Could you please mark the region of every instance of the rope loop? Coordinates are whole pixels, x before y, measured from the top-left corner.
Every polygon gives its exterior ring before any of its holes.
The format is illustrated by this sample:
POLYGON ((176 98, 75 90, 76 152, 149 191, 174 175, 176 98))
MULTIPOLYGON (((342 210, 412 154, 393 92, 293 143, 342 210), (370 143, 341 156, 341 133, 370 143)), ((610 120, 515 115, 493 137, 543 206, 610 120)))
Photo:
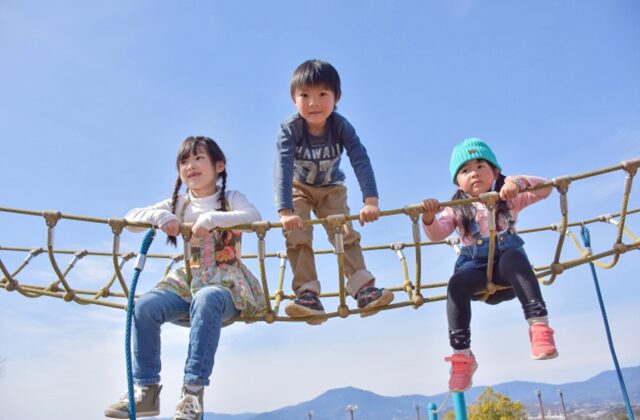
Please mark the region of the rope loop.
POLYGON ((134 269, 134 275, 130 287, 130 291, 128 298, 125 331, 125 349, 128 391, 128 401, 130 420, 136 420, 136 412, 134 392, 131 353, 131 329, 132 321, 135 305, 135 293, 139 276, 144 267, 144 260, 145 259, 151 244, 155 236, 155 229, 151 228, 147 232, 142 242, 138 256, 138 260, 134 269))

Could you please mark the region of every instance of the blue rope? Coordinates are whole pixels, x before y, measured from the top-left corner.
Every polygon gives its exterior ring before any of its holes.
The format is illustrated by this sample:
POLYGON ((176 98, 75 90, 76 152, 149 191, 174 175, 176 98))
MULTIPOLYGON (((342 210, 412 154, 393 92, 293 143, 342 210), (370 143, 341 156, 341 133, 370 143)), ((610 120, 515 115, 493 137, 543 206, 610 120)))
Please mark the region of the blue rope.
POLYGON ((128 297, 125 336, 125 346, 126 364, 128 388, 128 401, 130 420, 136 420, 136 413, 134 393, 131 354, 131 332, 132 318, 135 306, 135 302, 134 298, 138 280, 140 274, 143 269, 146 256, 155 235, 155 229, 150 229, 146 234, 142 243, 134 271, 134 275, 131 283, 128 297))
MULTIPOLYGON (((630 420, 634 420, 634 417, 629 399, 624 381, 615 350, 612 338, 608 320, 594 265, 591 261, 589 264, 591 269, 592 274, 601 312, 607 335, 608 343, 610 351, 616 370, 621 389, 626 406, 627 414, 630 420)), ((581 228, 581 237, 586 247, 591 248, 590 233, 587 227, 583 225, 581 228)))

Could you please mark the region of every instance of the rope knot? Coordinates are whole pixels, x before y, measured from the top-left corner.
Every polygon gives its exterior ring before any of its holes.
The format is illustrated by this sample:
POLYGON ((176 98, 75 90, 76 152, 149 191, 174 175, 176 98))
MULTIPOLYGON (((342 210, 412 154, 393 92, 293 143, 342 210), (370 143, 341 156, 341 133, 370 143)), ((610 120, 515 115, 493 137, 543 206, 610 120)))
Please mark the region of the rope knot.
POLYGON ((488 281, 487 284, 487 291, 488 295, 493 295, 496 291, 496 286, 494 282, 492 281, 488 281))
POLYGON ((402 209, 403 213, 407 214, 413 220, 411 221, 417 222, 417 221, 424 210, 421 203, 417 203, 419 204, 414 204, 408 205, 406 206, 402 209))
POLYGON ((45 219, 47 226, 51 228, 54 227, 61 218, 63 214, 59 211, 46 211, 42 213, 45 219))
POLYGON ((267 231, 271 229, 271 225, 270 222, 266 221, 257 221, 252 223, 251 224, 251 229, 257 234, 258 238, 263 239, 265 238, 266 234, 267 231))
POLYGON ((487 192, 479 195, 480 201, 484 203, 486 207, 490 210, 494 209, 497 204, 499 200, 499 193, 495 192, 487 192))
POLYGON ((568 193, 569 185, 572 181, 572 178, 569 176, 559 176, 561 177, 556 177, 551 180, 552 184, 555 186, 559 193, 564 194, 568 193))
POLYGON ((624 169, 631 177, 635 176, 635 175, 637 171, 640 166, 640 158, 636 158, 638 159, 626 160, 621 162, 621 165, 624 169))
POLYGON ((124 219, 110 219, 109 218, 108 223, 112 230, 112 233, 117 236, 121 234, 123 230, 127 225, 128 224, 126 220, 124 219))

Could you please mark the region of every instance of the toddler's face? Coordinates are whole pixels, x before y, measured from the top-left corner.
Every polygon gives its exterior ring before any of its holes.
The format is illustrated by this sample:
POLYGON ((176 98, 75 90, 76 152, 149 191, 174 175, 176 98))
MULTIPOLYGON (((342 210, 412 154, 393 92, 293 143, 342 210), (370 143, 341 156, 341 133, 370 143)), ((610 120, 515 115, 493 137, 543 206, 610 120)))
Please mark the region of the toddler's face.
POLYGON ((456 177, 457 182, 459 186, 463 191, 471 196, 475 197, 485 192, 489 192, 494 182, 498 175, 498 170, 493 168, 486 160, 477 159, 468 162, 460 168, 456 177))
POLYGON ((311 86, 304 86, 295 90, 293 100, 297 110, 302 117, 306 120, 312 134, 322 134, 326 120, 335 109, 336 102, 335 93, 323 85, 315 85, 311 86))

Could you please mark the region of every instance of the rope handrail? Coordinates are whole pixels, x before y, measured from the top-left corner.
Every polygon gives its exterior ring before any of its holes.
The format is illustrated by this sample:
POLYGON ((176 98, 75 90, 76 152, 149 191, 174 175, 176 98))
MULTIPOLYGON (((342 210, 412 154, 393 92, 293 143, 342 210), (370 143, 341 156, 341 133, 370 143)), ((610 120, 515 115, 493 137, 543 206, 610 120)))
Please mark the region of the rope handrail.
MULTIPOLYGON (((624 170, 631 174, 635 175, 635 171, 640 167, 640 158, 633 158, 635 159, 626 160, 617 165, 612 166, 571 176, 563 177, 573 181, 585 179, 620 170, 624 170)), ((99 218, 66 214, 59 213, 61 219, 65 219, 97 223, 108 224, 110 219, 99 218)), ((35 216, 43 216, 47 211, 37 211, 5 207, 0 207, 0 212, 14 213, 35 216)), ((467 204, 473 202, 481 201, 479 197, 474 198, 473 197, 462 200, 456 200, 441 202, 440 204, 445 207, 467 204)), ((403 208, 381 211, 381 217, 402 214, 408 208, 420 205, 414 204, 403 208)), ((522 191, 533 191, 551 186, 555 186, 553 180, 539 184, 536 186, 522 191)), ((127 226, 146 228, 154 228, 151 224, 135 222, 127 222, 127 226)), ((318 224, 326 222, 326 218, 304 221, 308 224, 318 224)), ((248 224, 227 228, 232 230, 241 229, 247 230, 252 226, 248 224)), ((282 228, 282 224, 269 222, 269 225, 273 228, 282 228)), ((355 220, 360 216, 356 215, 350 215, 347 220, 355 220)))
MULTIPOLYGON (((451 240, 443 240, 441 241, 423 241, 417 244, 410 242, 394 242, 387 245, 361 246, 363 251, 383 250, 391 248, 398 244, 405 248, 420 246, 430 246, 435 245, 448 244, 451 240)), ((605 214, 589 219, 568 223, 566 227, 578 227, 599 222, 613 223, 610 219, 614 219, 620 216, 620 213, 613 214, 605 214)), ((546 231, 557 231, 559 226, 555 224, 544 226, 518 230, 518 234, 521 235, 546 231)), ((6 246, 0 246, 0 251, 30 252, 36 249, 42 250, 42 248, 12 247, 6 246)), ((148 254, 147 259, 168 259, 175 258, 176 254, 148 254)), ((111 257, 114 253, 105 251, 92 251, 86 250, 88 256, 107 256, 111 257)), ((52 250, 55 253, 74 255, 79 250, 63 249, 52 250)), ((314 255, 330 254, 334 253, 334 249, 326 249, 322 250, 314 250, 314 255)), ((281 251, 264 254, 266 258, 279 258, 281 251)), ((254 259, 259 256, 256 254, 242 254, 241 259, 254 259)), ((629 215, 640 213, 640 208, 628 210, 626 214, 629 215)), ((625 233, 634 241, 638 239, 626 228, 625 233)), ((180 258, 183 258, 182 254, 178 254, 180 258)), ((150 227, 150 225, 145 225, 145 227, 150 227)))
MULTIPOLYGON (((92 304, 124 309, 127 305, 106 300, 110 298, 129 298, 129 291, 122 275, 123 266, 137 254, 130 252, 120 252, 120 237, 125 227, 154 228, 151 224, 132 222, 122 219, 104 219, 64 214, 58 211, 37 211, 0 207, 0 212, 43 217, 48 228, 46 248, 0 247, 0 251, 27 252, 26 259, 11 273, 0 258, 1 287, 8 291, 17 291, 25 297, 34 298, 42 296, 55 297, 85 305, 92 304), (55 225, 62 219, 110 225, 113 235, 112 252, 101 251, 54 249, 54 238, 55 225), (102 256, 112 258, 113 274, 99 290, 81 290, 72 288, 67 279, 71 271, 85 256, 102 256), (48 255, 50 264, 57 279, 47 286, 21 284, 15 279, 34 257, 44 253, 48 255), (64 254, 74 256, 63 270, 57 258, 64 254), (121 291, 110 290, 118 283, 121 291)), ((640 166, 640 159, 633 159, 614 166, 572 176, 558 177, 524 191, 532 191, 552 186, 558 190, 560 197, 561 223, 518 231, 523 234, 552 230, 559 234, 552 262, 548 266, 534 267, 537 277, 545 284, 551 284, 564 270, 592 262, 604 268, 612 268, 623 253, 640 248, 640 240, 625 226, 627 215, 639 213, 640 209, 627 209, 633 178, 640 166), (620 170, 627 172, 620 213, 602 215, 592 219, 568 222, 568 192, 571 182, 620 170), (580 246, 570 228, 603 221, 617 228, 614 247, 594 255, 580 246), (577 259, 560 261, 566 235, 569 237, 582 257, 577 259), (633 241, 626 244, 622 242, 623 233, 633 241), (614 256, 608 264, 598 260, 609 256, 614 256)), ((314 254, 336 254, 338 269, 338 292, 321 293, 321 298, 339 298, 338 310, 320 316, 294 319, 278 315, 281 301, 296 297, 291 293, 285 293, 283 287, 286 268, 286 255, 283 251, 266 253, 266 233, 273 228, 282 228, 282 224, 263 221, 226 228, 254 232, 258 239, 257 253, 240 256, 258 260, 260 277, 265 293, 266 312, 263 317, 240 318, 245 321, 304 321, 324 318, 343 317, 368 311, 367 309, 351 309, 347 306, 342 251, 342 227, 346 222, 358 219, 357 215, 336 215, 304 222, 309 225, 325 224, 335 233, 335 249, 314 250, 314 254), (278 258, 280 263, 276 292, 270 294, 265 263, 266 258, 278 258)), ((459 252, 459 238, 437 241, 421 241, 419 221, 423 206, 419 203, 396 209, 381 211, 381 217, 404 215, 411 219, 413 241, 361 247, 365 251, 389 250, 397 254, 402 270, 402 285, 387 288, 393 293, 406 293, 407 299, 375 310, 387 310, 410 306, 417 308, 426 303, 444 300, 447 295, 423 296, 422 291, 446 286, 447 282, 422 284, 422 246, 446 245, 459 252), (404 250, 412 248, 415 253, 415 272, 412 280, 404 250)), ((176 263, 184 258, 187 272, 190 276, 190 225, 180 225, 185 248, 183 254, 148 254, 147 258, 170 259, 164 271, 166 275, 176 263)), ((493 244, 496 237, 495 217, 490 217, 490 249, 487 267, 487 291, 481 292, 483 300, 500 288, 492 283, 493 244)), ((442 207, 457 206, 479 201, 484 202, 490 212, 494 212, 498 197, 498 193, 485 193, 480 196, 441 202, 442 207)))

